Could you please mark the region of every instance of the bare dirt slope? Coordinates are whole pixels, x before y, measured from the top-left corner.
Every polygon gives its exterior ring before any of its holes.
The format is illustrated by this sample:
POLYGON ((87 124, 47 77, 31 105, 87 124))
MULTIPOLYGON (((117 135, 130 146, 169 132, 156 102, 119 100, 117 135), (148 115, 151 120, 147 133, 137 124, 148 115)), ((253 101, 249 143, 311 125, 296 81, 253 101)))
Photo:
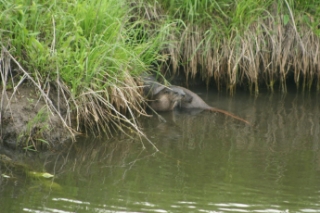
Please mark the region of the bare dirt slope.
MULTIPOLYGON (((2 98, 2 89, 0 95, 0 101, 3 97, 3 104, 1 115, 1 129, 0 129, 2 144, 15 148, 23 148, 28 147, 32 149, 47 148, 53 147, 53 146, 62 142, 71 137, 71 133, 65 128, 61 121, 61 119, 48 108, 43 98, 40 98, 33 86, 23 83, 12 98, 13 90, 7 90, 2 98)), ((61 111, 65 110, 62 106, 61 111)))

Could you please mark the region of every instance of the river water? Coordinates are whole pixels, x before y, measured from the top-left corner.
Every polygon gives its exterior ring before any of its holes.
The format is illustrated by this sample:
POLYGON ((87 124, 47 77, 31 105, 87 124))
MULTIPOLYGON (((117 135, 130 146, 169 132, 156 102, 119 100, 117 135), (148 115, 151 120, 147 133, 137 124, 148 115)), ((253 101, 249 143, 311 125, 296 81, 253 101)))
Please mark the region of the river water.
POLYGON ((29 172, 20 172, 13 167, 1 165, 1 172, 15 177, 13 178, 0 177, 0 212, 97 212, 101 213, 110 212, 320 212, 320 117, 319 98, 317 94, 299 94, 295 92, 286 95, 262 93, 257 97, 252 97, 247 93, 237 92, 234 98, 220 92, 201 90, 195 90, 209 105, 228 111, 253 123, 255 127, 220 113, 192 111, 161 113, 166 122, 162 121, 157 117, 139 119, 139 123, 148 137, 160 151, 156 152, 152 145, 144 139, 141 140, 137 137, 130 138, 123 134, 119 134, 111 139, 87 137, 81 139, 61 152, 48 152, 21 158, 29 168, 29 172), (30 175, 30 171, 46 172, 56 176, 48 179, 30 175))

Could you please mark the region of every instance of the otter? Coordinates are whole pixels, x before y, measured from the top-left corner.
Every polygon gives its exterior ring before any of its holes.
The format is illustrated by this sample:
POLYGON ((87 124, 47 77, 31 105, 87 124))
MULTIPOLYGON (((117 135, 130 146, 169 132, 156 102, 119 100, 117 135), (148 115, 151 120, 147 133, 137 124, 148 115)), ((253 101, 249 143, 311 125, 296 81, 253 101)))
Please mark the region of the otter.
POLYGON ((157 82, 154 76, 150 75, 146 76, 145 74, 141 76, 144 86, 144 92, 146 97, 149 98, 149 103, 150 107, 157 111, 171 111, 177 107, 183 109, 200 109, 219 112, 225 114, 234 118, 242 121, 252 126, 254 126, 250 122, 226 111, 220 109, 214 108, 210 106, 201 99, 198 95, 187 89, 183 87, 172 85, 167 87, 157 82))
POLYGON ((186 96, 185 92, 181 89, 180 88, 176 88, 172 89, 170 85, 167 87, 163 85, 156 81, 155 77, 152 75, 148 75, 144 74, 140 76, 142 80, 144 85, 143 89, 145 97, 148 99, 149 106, 154 110, 157 111, 172 111, 182 99, 186 96))
POLYGON ((210 106, 201 99, 198 95, 191 91, 183 87, 175 86, 171 86, 171 89, 180 91, 181 90, 186 94, 184 98, 182 99, 181 100, 179 105, 178 106, 179 108, 184 109, 201 109, 206 110, 219 112, 225 114, 234 118, 242 121, 252 126, 253 126, 250 122, 237 116, 230 113, 226 111, 220 109, 214 108, 210 106))
POLYGON ((151 100, 149 102, 150 107, 151 107, 156 111, 171 111, 183 100, 186 95, 184 91, 182 89, 176 88, 172 89, 171 86, 167 87, 160 85, 152 92, 151 100))

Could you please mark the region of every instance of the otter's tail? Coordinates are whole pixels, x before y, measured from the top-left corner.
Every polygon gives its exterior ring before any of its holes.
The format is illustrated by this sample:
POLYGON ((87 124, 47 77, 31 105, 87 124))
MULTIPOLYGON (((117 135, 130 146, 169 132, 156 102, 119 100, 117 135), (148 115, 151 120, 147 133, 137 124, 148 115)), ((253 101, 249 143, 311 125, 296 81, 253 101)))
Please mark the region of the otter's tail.
POLYGON ((207 109, 211 111, 216 111, 227 115, 239 120, 244 122, 254 127, 254 125, 253 125, 248 121, 237 116, 230 113, 226 111, 214 108, 209 108, 211 109, 207 109))

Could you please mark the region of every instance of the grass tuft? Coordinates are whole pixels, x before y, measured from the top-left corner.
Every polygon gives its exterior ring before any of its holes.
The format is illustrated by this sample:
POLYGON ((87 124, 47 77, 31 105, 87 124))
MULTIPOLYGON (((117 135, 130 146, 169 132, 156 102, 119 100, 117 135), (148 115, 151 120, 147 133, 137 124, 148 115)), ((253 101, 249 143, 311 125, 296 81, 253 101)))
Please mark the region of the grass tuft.
MULTIPOLYGON (((12 68, 10 75, 15 76, 12 80, 15 92, 26 79, 36 87, 40 95, 46 102, 50 110, 59 116, 65 127, 73 134, 74 130, 81 131, 93 132, 97 135, 104 133, 112 134, 112 128, 121 129, 131 128, 136 132, 143 135, 135 121, 135 117, 146 114, 140 104, 144 102, 138 80, 139 75, 149 69, 151 64, 162 59, 158 53, 162 45, 161 34, 166 33, 160 27, 158 32, 140 37, 144 32, 144 26, 146 21, 132 12, 135 8, 130 8, 125 0, 93 0, 89 1, 79 0, 66 1, 62 0, 46 2, 39 0, 26 1, 22 0, 13 1, 0 1, 1 19, 0 25, 1 47, 1 52, 9 56, 12 68), (51 94, 55 94, 54 103, 51 94), (113 122, 113 126, 108 125, 113 122)), ((8 72, 1 70, 2 86, 8 84, 8 72)), ((1 56, 1 64, 6 59, 1 56)))
POLYGON ((310 90, 317 79, 317 87, 319 91, 319 41, 320 32, 318 23, 320 11, 319 2, 315 0, 302 1, 282 0, 242 0, 238 1, 232 0, 208 0, 204 1, 190 0, 161 0, 160 3, 168 14, 171 20, 179 19, 179 31, 178 36, 179 40, 175 51, 179 59, 177 67, 181 67, 189 81, 189 77, 194 78, 199 74, 208 85, 213 78, 219 90, 225 85, 231 95, 235 92, 237 86, 244 86, 249 88, 252 93, 258 94, 260 86, 265 84, 272 92, 277 83, 282 91, 286 93, 288 76, 294 76, 294 81, 298 88, 302 84, 302 90, 310 90))

